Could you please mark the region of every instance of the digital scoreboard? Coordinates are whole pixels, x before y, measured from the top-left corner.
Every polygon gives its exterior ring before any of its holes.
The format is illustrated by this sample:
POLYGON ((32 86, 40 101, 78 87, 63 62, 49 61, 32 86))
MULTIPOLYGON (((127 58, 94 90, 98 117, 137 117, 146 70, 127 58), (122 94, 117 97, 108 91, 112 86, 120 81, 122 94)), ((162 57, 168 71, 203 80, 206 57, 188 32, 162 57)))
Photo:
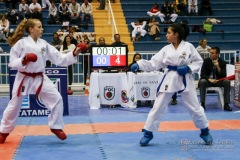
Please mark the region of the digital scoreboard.
POLYGON ((117 46, 107 45, 105 46, 92 46, 91 49, 91 60, 90 58, 91 64, 91 69, 106 69, 111 70, 126 68, 128 65, 128 50, 126 45, 121 46, 117 46))

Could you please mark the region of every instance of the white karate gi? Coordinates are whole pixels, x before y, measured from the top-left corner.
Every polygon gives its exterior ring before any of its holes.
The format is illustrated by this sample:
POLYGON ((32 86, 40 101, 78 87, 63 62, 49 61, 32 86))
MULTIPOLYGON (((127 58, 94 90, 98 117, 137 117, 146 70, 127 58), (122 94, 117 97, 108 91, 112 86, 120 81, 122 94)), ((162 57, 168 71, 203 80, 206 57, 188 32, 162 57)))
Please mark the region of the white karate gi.
POLYGON ((188 13, 191 13, 193 10, 194 13, 198 13, 198 0, 188 0, 188 13))
POLYGON ((132 32, 132 36, 133 38, 136 37, 136 34, 140 33, 143 38, 147 32, 146 33, 146 29, 145 31, 144 29, 146 25, 146 21, 143 21, 142 25, 135 25, 135 24, 133 21, 131 24, 133 28, 134 28, 132 32))
POLYGON ((50 1, 48 0, 42 0, 42 8, 46 8, 46 6, 47 4, 49 8, 51 5, 50 1))
POLYGON ((45 68, 46 60, 49 60, 53 63, 59 66, 67 66, 71 64, 76 62, 76 57, 74 57, 72 52, 65 54, 60 53, 56 48, 48 43, 44 40, 39 38, 36 43, 30 35, 21 39, 11 48, 10 53, 10 60, 9 67, 14 68, 18 70, 13 87, 12 94, 12 98, 9 103, 3 114, 0 128, 0 132, 5 133, 11 133, 16 125, 16 123, 19 113, 24 95, 31 94, 35 94, 42 81, 42 76, 36 76, 35 78, 28 76, 24 80, 23 85, 25 89, 21 93, 19 97, 17 96, 17 92, 20 84, 24 76, 21 72, 34 73, 43 72, 43 85, 41 91, 39 95, 43 103, 51 112, 49 116, 49 125, 51 129, 62 129, 64 125, 63 120, 63 101, 61 96, 55 86, 48 77, 44 74, 45 68), (22 64, 22 59, 28 53, 32 53, 36 54, 38 58, 36 62, 30 62, 24 66, 22 64))
POLYGON ((147 14, 148 15, 151 17, 154 16, 158 16, 160 19, 162 23, 164 20, 165 15, 159 11, 155 13, 148 11, 147 14))
MULTIPOLYGON (((150 61, 144 60, 143 59, 138 61, 137 62, 139 66, 140 70, 147 71, 151 71, 158 70, 161 68, 166 68, 168 65, 173 66, 182 66, 187 65, 191 69, 191 73, 186 74, 186 82, 187 84, 185 90, 181 94, 184 103, 190 113, 191 116, 196 127, 202 129, 208 127, 208 122, 205 115, 203 108, 199 104, 197 96, 193 78, 192 73, 197 73, 202 65, 203 61, 201 57, 193 45, 187 42, 182 41, 176 50, 172 44, 170 44, 162 48, 157 54, 152 57, 150 61)), ((176 71, 171 70, 166 72, 166 75, 159 90, 159 91, 152 109, 151 110, 146 121, 144 128, 149 131, 158 131, 160 120, 163 113, 165 109, 168 105, 171 100, 174 93, 183 89, 184 89, 183 76, 179 75, 176 71)))

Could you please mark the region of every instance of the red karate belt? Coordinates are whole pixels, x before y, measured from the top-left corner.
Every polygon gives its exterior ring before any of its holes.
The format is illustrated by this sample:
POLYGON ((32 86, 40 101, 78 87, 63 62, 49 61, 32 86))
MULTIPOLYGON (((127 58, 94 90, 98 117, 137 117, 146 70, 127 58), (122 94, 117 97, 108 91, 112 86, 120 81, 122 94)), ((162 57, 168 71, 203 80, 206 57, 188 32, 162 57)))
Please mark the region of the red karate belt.
POLYGON ((38 96, 42 88, 43 82, 43 72, 34 73, 20 72, 21 73, 25 75, 20 84, 18 88, 17 96, 19 96, 21 91, 22 86, 25 78, 28 76, 34 78, 37 76, 41 76, 42 78, 42 79, 41 83, 36 92, 36 98, 38 96))

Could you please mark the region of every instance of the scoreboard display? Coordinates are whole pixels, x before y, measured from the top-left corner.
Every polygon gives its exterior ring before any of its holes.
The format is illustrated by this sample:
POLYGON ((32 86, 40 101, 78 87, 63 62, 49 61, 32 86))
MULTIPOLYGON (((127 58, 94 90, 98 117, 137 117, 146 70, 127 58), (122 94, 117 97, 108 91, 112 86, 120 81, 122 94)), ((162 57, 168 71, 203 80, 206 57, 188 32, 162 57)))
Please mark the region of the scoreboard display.
POLYGON ((103 46, 92 46, 91 49, 91 60, 90 58, 91 64, 91 68, 94 69, 106 69, 110 70, 113 69, 113 70, 122 68, 126 68, 128 65, 128 59, 127 46, 120 46, 107 45, 103 46))

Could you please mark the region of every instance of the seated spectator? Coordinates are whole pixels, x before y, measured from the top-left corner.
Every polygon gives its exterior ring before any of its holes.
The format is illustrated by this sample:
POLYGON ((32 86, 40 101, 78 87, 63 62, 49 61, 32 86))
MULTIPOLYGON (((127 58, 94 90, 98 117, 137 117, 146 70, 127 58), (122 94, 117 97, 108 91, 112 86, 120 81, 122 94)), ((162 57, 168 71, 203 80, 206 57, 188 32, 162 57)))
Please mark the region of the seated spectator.
POLYGON ((160 28, 158 26, 159 22, 156 22, 156 19, 153 17, 151 17, 148 25, 149 27, 149 35, 153 37, 155 41, 160 40, 160 28))
POLYGON ((54 33, 53 34, 53 38, 51 42, 51 46, 52 44, 57 50, 58 48, 59 52, 62 45, 63 42, 62 41, 59 37, 58 33, 56 32, 54 33))
MULTIPOLYGON (((110 45, 126 45, 127 46, 127 44, 121 41, 120 33, 119 35, 118 33, 114 35, 114 38, 115 42, 114 42, 110 45)), ((128 48, 127 47, 127 52, 128 52, 128 48)))
POLYGON ((80 4, 75 1, 77 0, 72 0, 72 1, 69 5, 69 11, 71 23, 78 24, 79 21, 81 17, 80 16, 81 8, 80 4))
MULTIPOLYGON (((60 49, 60 52, 64 53, 62 54, 67 54, 69 52, 73 51, 75 49, 75 45, 73 44, 71 44, 70 36, 68 35, 67 34, 64 38, 63 44, 60 49)), ((68 84, 71 85, 72 85, 73 77, 73 68, 72 70, 73 65, 69 65, 68 68, 68 84)), ((71 90, 70 86, 69 89, 70 90, 71 90)))
POLYGON ((35 18, 40 20, 41 22, 42 20, 42 9, 40 4, 36 2, 38 1, 36 0, 32 0, 32 2, 29 6, 29 10, 30 18, 35 18))
POLYGON ((5 5, 6 9, 16 9, 16 3, 17 5, 19 1, 17 0, 3 0, 5 1, 5 5), (10 5, 11 2, 11 7, 10 5))
POLYGON ((11 25, 12 24, 17 24, 18 18, 18 11, 14 9, 8 9, 8 11, 6 15, 6 19, 8 19, 11 25))
POLYGON ((91 3, 88 2, 88 0, 84 0, 84 2, 81 7, 82 11, 82 18, 81 16, 82 20, 82 23, 86 25, 87 24, 92 23, 93 19, 92 18, 92 9, 93 11, 91 3))
POLYGON ((105 10, 105 8, 106 0, 99 0, 100 5, 99 6, 99 7, 95 9, 99 10, 105 10))
MULTIPOLYGON (((56 49, 60 51, 60 49, 62 45, 62 41, 59 37, 58 33, 56 31, 54 34, 53 32, 53 37, 51 43, 50 44, 56 48, 56 49)), ((48 59, 46 62, 46 67, 51 67, 51 63, 48 59)))
POLYGON ((146 23, 146 21, 142 21, 141 19, 137 19, 139 20, 135 23, 136 22, 131 22, 132 28, 133 26, 132 37, 132 41, 137 41, 142 37, 144 37, 146 33, 147 33, 145 29, 146 23), (138 34, 140 33, 140 34, 137 38, 136 35, 138 34))
POLYGON ((170 3, 169 5, 169 0, 165 0, 165 2, 162 6, 162 9, 161 10, 164 15, 164 17, 170 17, 170 20, 169 21, 165 21, 165 20, 162 22, 167 23, 171 23, 175 22, 178 16, 176 13, 175 14, 173 10, 174 8, 173 9, 170 3))
MULTIPOLYGON (((137 61, 141 59, 141 54, 137 53, 135 53, 132 60, 132 64, 131 62, 128 66, 128 71, 131 71, 131 66, 137 62, 137 61)), ((138 72, 141 70, 137 71, 138 72)))
POLYGON ((62 1, 58 7, 59 17, 61 23, 66 22, 66 21, 69 22, 70 21, 69 14, 69 10, 68 6, 66 2, 66 0, 62 0, 62 1))
POLYGON ((70 43, 75 45, 76 47, 78 43, 78 42, 74 37, 74 32, 71 28, 69 31, 70 43))
POLYGON ((188 0, 188 14, 191 15, 193 14, 198 15, 198 0, 188 0))
POLYGON ((176 14, 180 15, 178 16, 182 15, 186 15, 187 11, 187 4, 186 0, 176 0, 177 9, 180 11, 176 14))
POLYGON ((107 45, 105 42, 105 38, 104 37, 100 37, 99 39, 99 43, 96 45, 103 45, 101 46, 107 45))
POLYGON ((164 14, 162 14, 157 3, 154 3, 153 7, 147 12, 147 16, 148 15, 151 17, 156 16, 160 18, 161 22, 165 21, 164 20, 164 16, 165 18, 164 14))
POLYGON ((173 13, 178 14, 181 12, 179 11, 175 0, 173 0, 171 6, 171 7, 173 11, 173 13))
POLYGON ((128 45, 120 40, 121 39, 120 34, 119 35, 118 33, 114 35, 114 40, 116 41, 111 44, 112 45, 128 45))
POLYGON ((25 0, 21 0, 21 3, 19 5, 19 21, 21 21, 25 18, 29 18, 29 8, 28 3, 27 5, 25 0))
POLYGON ((226 70, 226 66, 227 62, 221 59, 220 56, 220 51, 219 47, 212 47, 210 51, 210 57, 205 59, 204 60, 201 70, 201 75, 198 85, 200 92, 200 99, 201 105, 205 110, 206 108, 205 104, 206 92, 206 88, 209 87, 223 87, 224 89, 224 110, 228 111, 232 111, 232 107, 231 109, 229 105, 230 101, 230 81, 228 80, 217 80, 227 76, 226 70))
POLYGON ((200 15, 202 16, 206 15, 205 12, 207 11, 211 17, 213 14, 211 6, 211 4, 210 0, 202 0, 201 2, 200 15))
POLYGON ((54 1, 53 2, 52 0, 51 5, 49 8, 49 15, 50 19, 46 22, 49 24, 59 24, 60 22, 58 18, 58 14, 57 13, 58 11, 54 1))
POLYGON ((204 38, 199 41, 199 45, 196 49, 203 59, 207 58, 208 56, 209 58, 209 54, 211 47, 207 45, 207 39, 204 38))
POLYGON ((6 20, 6 15, 4 14, 1 15, 0 26, 0 42, 1 42, 5 43, 7 39, 9 31, 9 27, 10 23, 9 22, 7 18, 6 20))

